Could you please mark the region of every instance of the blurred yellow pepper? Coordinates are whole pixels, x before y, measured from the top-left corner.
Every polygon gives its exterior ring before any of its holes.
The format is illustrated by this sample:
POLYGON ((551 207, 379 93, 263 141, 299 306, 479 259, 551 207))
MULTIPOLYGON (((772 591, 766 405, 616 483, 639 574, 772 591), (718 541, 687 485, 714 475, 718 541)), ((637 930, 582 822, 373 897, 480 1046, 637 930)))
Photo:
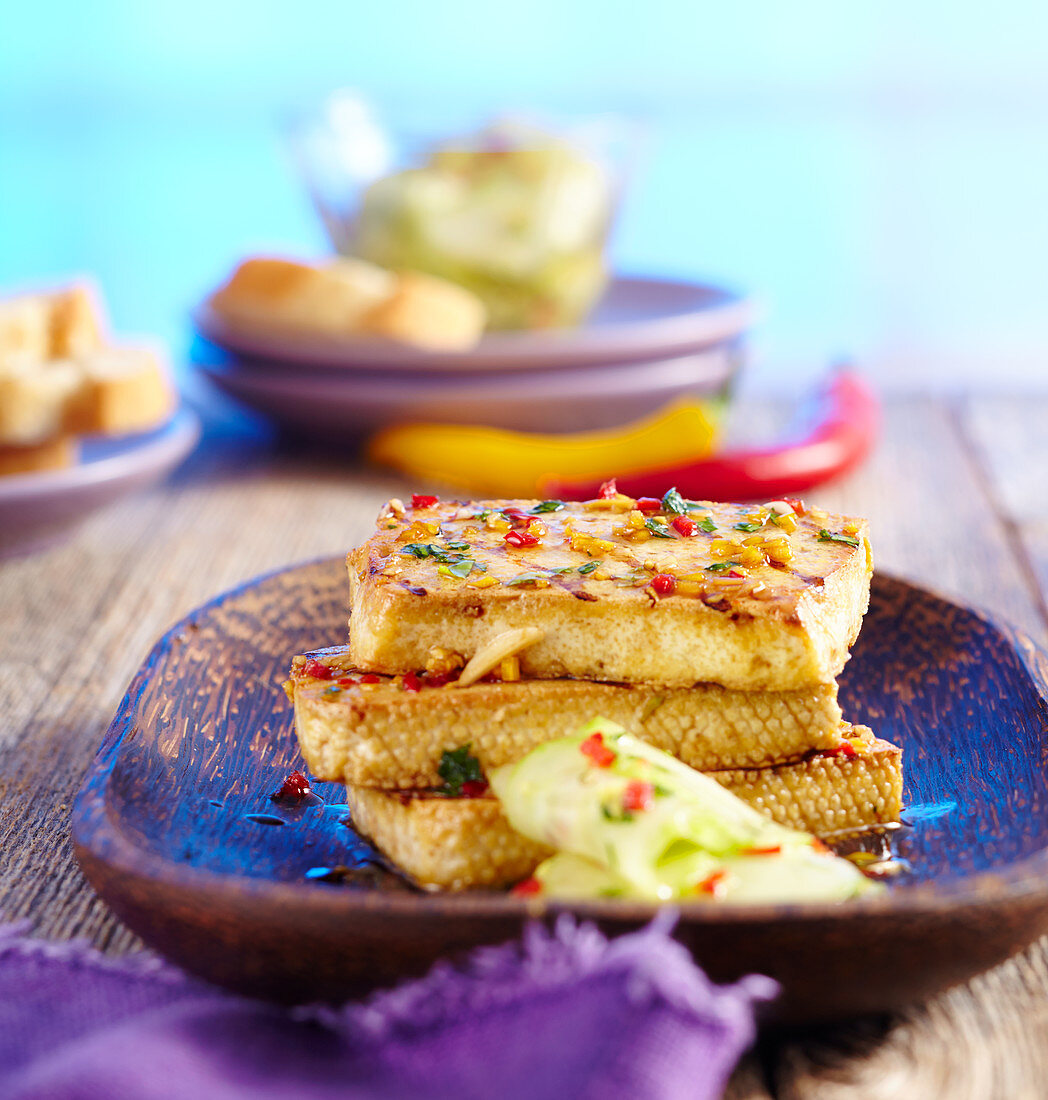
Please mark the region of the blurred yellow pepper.
POLYGON ((539 495, 540 480, 552 474, 564 481, 584 481, 678 465, 705 458, 711 453, 716 439, 718 403, 679 399, 648 417, 615 429, 567 434, 533 434, 486 427, 435 423, 410 423, 381 430, 369 443, 366 456, 372 461, 390 466, 411 478, 444 482, 477 496, 530 498, 539 495))

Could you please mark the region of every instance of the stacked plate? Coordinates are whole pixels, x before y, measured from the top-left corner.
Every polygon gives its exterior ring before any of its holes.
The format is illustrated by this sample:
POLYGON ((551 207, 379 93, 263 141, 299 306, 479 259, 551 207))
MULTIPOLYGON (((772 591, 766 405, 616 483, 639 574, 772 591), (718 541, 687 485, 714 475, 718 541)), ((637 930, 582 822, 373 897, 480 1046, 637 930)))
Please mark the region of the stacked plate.
POLYGON ((193 315, 198 334, 192 357, 197 369, 224 393, 295 431, 341 439, 355 437, 395 422, 415 420, 479 424, 526 431, 566 432, 613 427, 643 417, 675 399, 726 397, 741 360, 742 340, 752 314, 750 303, 730 291, 702 284, 641 278, 616 278, 587 324, 575 330, 492 333, 467 353, 435 353, 365 338, 340 338, 234 325, 203 303, 193 315))

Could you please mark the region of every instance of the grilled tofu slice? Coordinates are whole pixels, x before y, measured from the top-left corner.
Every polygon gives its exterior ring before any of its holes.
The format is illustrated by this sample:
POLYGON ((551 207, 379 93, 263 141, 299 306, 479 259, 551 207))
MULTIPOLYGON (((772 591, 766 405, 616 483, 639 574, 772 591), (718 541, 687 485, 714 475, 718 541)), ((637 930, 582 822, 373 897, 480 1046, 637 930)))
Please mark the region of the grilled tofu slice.
POLYGON ((527 500, 458 503, 418 497, 413 508, 392 500, 380 514, 375 535, 347 557, 353 598, 349 641, 357 666, 389 674, 423 669, 434 646, 471 658, 508 631, 530 628, 536 638, 517 654, 523 676, 686 686, 709 682, 740 690, 787 691, 833 681, 842 669, 867 607, 872 564, 865 520, 812 510, 794 511, 782 501, 763 506, 684 501, 672 493, 662 502, 636 501, 617 494, 598 500, 568 504, 527 500))
POLYGON ((303 755, 312 773, 319 778, 373 787, 410 789, 440 784, 438 769, 443 753, 468 743, 485 770, 518 760, 538 744, 572 733, 597 713, 613 721, 696 769, 755 768, 800 758, 813 749, 833 750, 841 745, 841 716, 835 684, 822 684, 791 692, 740 692, 707 683, 684 689, 565 680, 478 682, 462 689, 442 684, 442 673, 395 678, 363 673, 354 667, 347 647, 337 647, 295 657, 286 689, 294 704, 296 728, 303 755))
MULTIPOLYGON (((529 875, 550 850, 518 834, 510 826, 495 798, 445 798, 433 791, 399 792, 349 785, 346 793, 355 829, 368 836, 385 855, 419 885, 431 889, 460 890, 472 888, 506 886, 529 875)), ((801 762, 758 769, 736 769, 709 773, 732 792, 779 823, 823 835, 896 822, 901 812, 902 780, 901 749, 874 736, 867 727, 845 727, 850 752, 814 753, 801 762)))

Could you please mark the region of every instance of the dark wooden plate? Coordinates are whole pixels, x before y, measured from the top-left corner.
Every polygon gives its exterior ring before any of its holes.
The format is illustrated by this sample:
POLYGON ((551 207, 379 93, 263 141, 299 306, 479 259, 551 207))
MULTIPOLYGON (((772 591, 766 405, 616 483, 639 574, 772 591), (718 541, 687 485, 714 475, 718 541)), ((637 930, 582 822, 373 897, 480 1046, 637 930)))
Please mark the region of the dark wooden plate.
MULTIPOLYGON (((104 899, 147 943, 191 972, 238 991, 284 999, 337 998, 425 970, 434 960, 470 947, 516 937, 530 912, 550 919, 566 907, 615 934, 651 919, 651 905, 613 901, 549 907, 492 893, 439 896, 388 887, 391 876, 367 872, 377 856, 345 823, 341 790, 334 784, 317 785, 321 800, 292 809, 268 799, 287 772, 301 764, 281 683, 291 654, 343 640, 348 592, 341 559, 296 566, 249 583, 192 613, 159 641, 128 690, 80 793, 73 815, 73 835, 81 867, 104 899), (364 868, 350 883, 333 884, 308 875, 340 865, 364 868)), ((783 982, 778 1018, 797 1021, 893 1008, 968 978, 1022 948, 1048 929, 1048 662, 1029 640, 979 614, 901 581, 878 576, 865 626, 840 685, 846 712, 903 746, 913 824, 898 841, 914 870, 884 898, 841 906, 687 907, 675 933, 713 977, 721 981, 758 970, 783 982)))

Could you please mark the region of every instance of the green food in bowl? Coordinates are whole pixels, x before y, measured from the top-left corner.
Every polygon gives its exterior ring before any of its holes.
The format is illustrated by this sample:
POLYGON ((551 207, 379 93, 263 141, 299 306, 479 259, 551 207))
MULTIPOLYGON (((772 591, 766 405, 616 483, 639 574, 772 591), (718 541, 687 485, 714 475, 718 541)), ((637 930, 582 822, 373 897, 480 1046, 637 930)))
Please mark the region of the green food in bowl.
POLYGON ((364 193, 353 242, 358 255, 388 268, 419 270, 454 281, 476 293, 487 306, 490 329, 514 329, 564 326, 579 323, 601 294, 607 279, 603 253, 612 207, 612 186, 606 169, 564 141, 531 132, 493 131, 483 135, 477 147, 446 147, 433 153, 424 165, 376 180, 364 193))

